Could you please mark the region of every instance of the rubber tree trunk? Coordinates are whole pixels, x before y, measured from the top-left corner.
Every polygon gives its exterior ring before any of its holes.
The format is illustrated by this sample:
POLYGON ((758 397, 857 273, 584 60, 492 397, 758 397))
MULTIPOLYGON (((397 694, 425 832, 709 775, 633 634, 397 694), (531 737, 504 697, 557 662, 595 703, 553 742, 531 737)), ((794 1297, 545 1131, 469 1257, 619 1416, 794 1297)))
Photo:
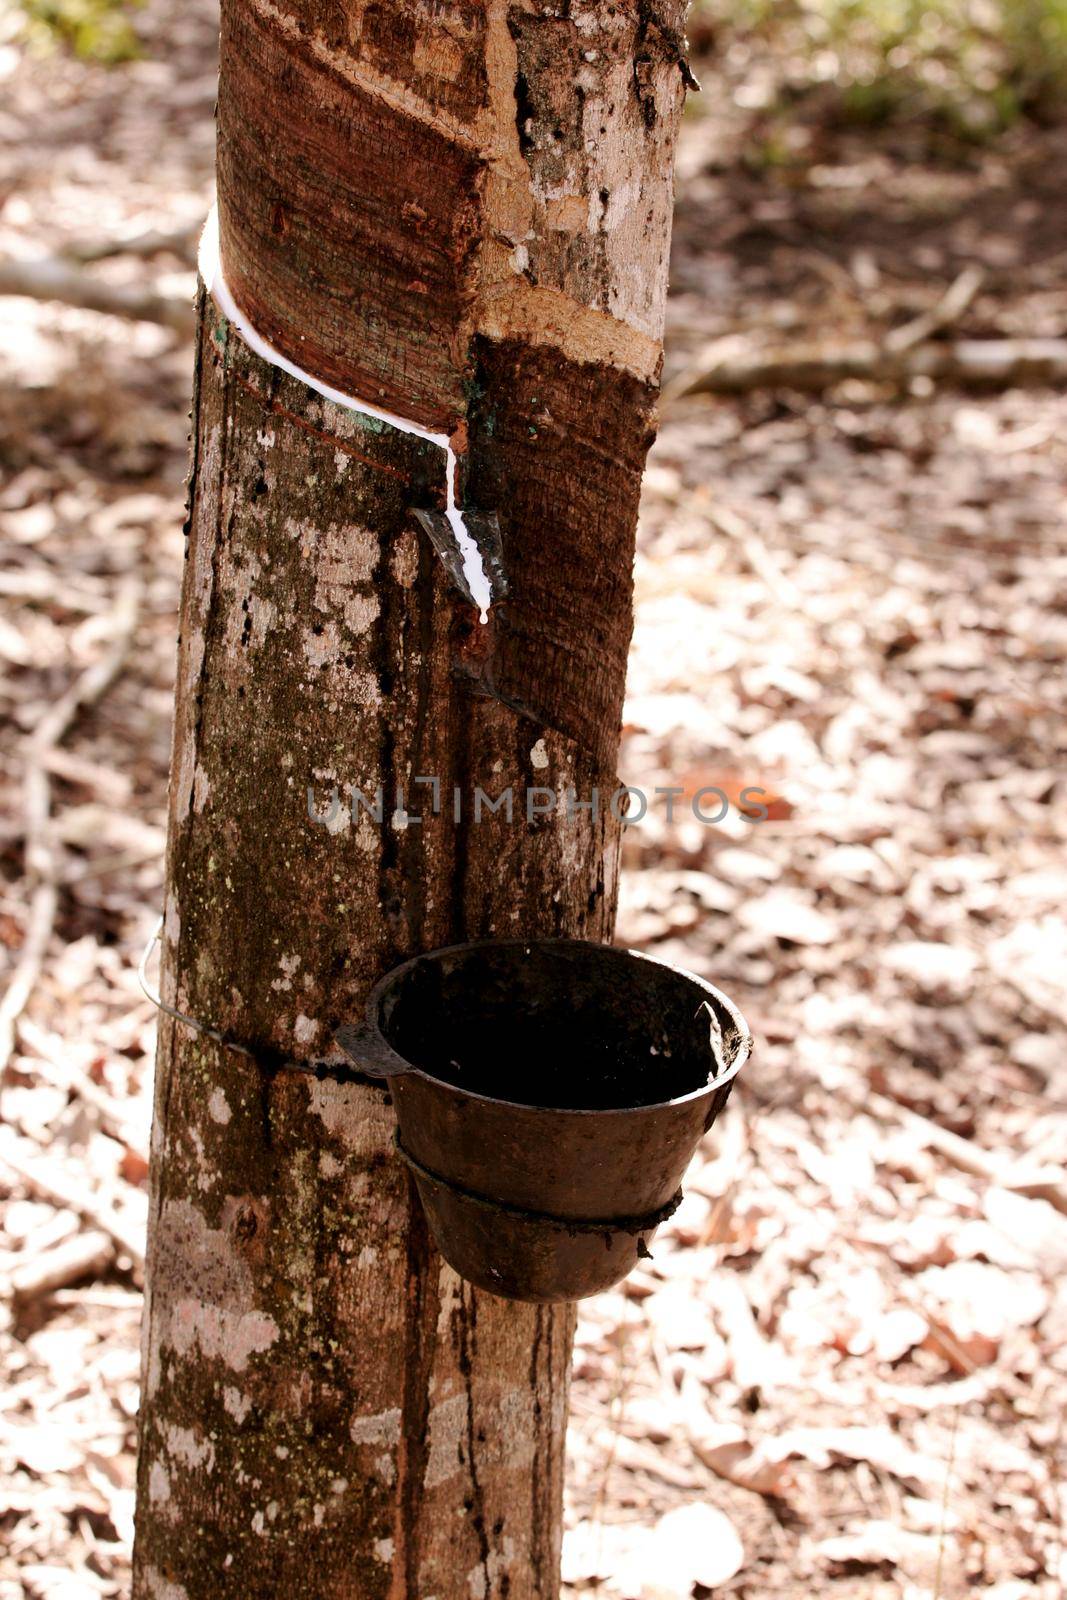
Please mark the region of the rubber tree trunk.
POLYGON ((299 1064, 332 1059, 331 1035, 388 967, 416 951, 470 937, 523 933, 611 937, 619 825, 610 812, 631 614, 632 541, 658 377, 671 198, 671 154, 682 95, 678 5, 396 0, 223 0, 218 192, 224 269, 241 309, 273 345, 320 380, 455 437, 466 505, 498 514, 509 591, 481 624, 413 513, 444 505, 443 451, 334 403, 257 357, 201 292, 188 553, 182 602, 162 979, 165 1000, 244 1045, 247 1055, 163 1018, 158 1055, 134 1600, 468 1600, 544 1600, 557 1595, 563 1450, 572 1319, 569 1309, 515 1305, 471 1290, 437 1258, 392 1141, 392 1111, 381 1087, 299 1064), (514 812, 476 810, 476 788, 494 801, 511 787, 514 812))

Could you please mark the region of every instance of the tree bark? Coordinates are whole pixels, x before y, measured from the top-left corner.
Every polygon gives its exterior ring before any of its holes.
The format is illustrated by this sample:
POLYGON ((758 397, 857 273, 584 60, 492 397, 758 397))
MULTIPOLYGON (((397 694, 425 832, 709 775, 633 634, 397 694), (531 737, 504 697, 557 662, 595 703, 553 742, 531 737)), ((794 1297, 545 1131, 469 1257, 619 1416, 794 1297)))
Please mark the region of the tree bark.
POLYGON ((463 454, 463 502, 499 517, 509 589, 484 626, 456 589, 413 513, 444 505, 443 455, 434 445, 328 401, 254 354, 201 292, 188 553, 182 600, 162 977, 164 1000, 242 1044, 245 1054, 163 1018, 157 1069, 134 1600, 491 1600, 545 1600, 556 1595, 571 1310, 515 1305, 474 1291, 439 1261, 393 1141, 387 1091, 333 1066, 332 1029, 358 1014, 372 981, 410 953, 466 938, 519 933, 611 937, 619 824, 610 811, 630 627, 633 535, 659 369, 674 138, 681 101, 680 5, 541 4, 224 0, 219 117, 219 201, 223 267, 242 312, 283 354, 322 381, 451 436, 463 454), (477 787, 493 799, 512 788, 514 814, 474 810, 477 787), (350 797, 383 789, 382 825, 350 797), (566 790, 601 798, 599 813, 566 804, 566 790))

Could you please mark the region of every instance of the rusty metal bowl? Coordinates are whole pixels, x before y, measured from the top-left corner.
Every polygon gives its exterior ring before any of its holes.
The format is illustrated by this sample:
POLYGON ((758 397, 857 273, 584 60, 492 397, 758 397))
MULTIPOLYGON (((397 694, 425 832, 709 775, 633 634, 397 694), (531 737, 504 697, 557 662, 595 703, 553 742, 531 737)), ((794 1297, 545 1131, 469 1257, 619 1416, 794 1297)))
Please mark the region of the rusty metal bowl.
POLYGON ((752 1046, 746 1023, 731 1002, 710 983, 635 952, 580 940, 476 941, 423 954, 393 969, 371 990, 364 1024, 339 1028, 337 1041, 362 1074, 387 1079, 398 1117, 397 1147, 410 1166, 436 1242, 444 1258, 465 1278, 503 1297, 540 1302, 578 1299, 608 1288, 628 1273, 681 1197, 680 1182, 699 1141, 721 1111, 752 1046))

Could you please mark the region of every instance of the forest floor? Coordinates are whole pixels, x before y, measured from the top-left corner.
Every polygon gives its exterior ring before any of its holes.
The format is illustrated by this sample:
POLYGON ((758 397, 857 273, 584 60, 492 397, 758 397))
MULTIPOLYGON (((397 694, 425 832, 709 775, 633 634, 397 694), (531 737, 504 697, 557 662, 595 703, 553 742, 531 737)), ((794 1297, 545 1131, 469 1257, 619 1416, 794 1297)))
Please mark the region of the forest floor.
MULTIPOLYGON (((711 976, 742 1004, 758 1049, 691 1174, 687 1200, 628 1283, 579 1307, 565 1554, 566 1592, 648 1600, 707 1595, 1061 1600, 1067 1585, 1067 879, 1064 747, 1067 742, 1067 395, 1041 389, 984 392, 851 381, 817 397, 781 394, 671 402, 649 465, 636 574, 638 606, 621 774, 632 786, 680 788, 672 821, 661 796, 627 833, 619 940, 711 976), (733 801, 716 827, 695 820, 691 798, 712 785, 733 801), (746 815, 743 788, 764 789, 768 819, 746 815)), ((138 1369, 138 1234, 143 1224, 154 1017, 135 974, 160 904, 191 347, 163 329, 28 300, 0 299, 0 695, 6 738, 0 802, 0 987, 33 952, 27 857, 45 863, 34 904, 57 914, 3 1080, 0 1356, 7 1384, 0 1424, 0 1600, 78 1600, 127 1593, 138 1369), (49 729, 48 709, 77 684, 100 699, 49 729), (115 671, 108 687, 81 676, 105 659, 115 671)), ((994 146, 943 146, 914 128, 866 133, 803 128, 783 161, 752 108, 766 63, 735 48, 703 67, 706 89, 683 129, 667 377, 721 339, 880 337, 938 303, 965 268, 982 274, 955 331, 977 337, 1067 333, 1067 217, 1061 199, 1067 132, 1019 125, 994 146)), ((115 70, 0 47, 0 255, 196 224, 211 197, 214 18, 206 0, 176 9, 157 0, 139 17, 146 57, 115 70)), ((95 266, 111 282, 192 288, 187 251, 95 266)))

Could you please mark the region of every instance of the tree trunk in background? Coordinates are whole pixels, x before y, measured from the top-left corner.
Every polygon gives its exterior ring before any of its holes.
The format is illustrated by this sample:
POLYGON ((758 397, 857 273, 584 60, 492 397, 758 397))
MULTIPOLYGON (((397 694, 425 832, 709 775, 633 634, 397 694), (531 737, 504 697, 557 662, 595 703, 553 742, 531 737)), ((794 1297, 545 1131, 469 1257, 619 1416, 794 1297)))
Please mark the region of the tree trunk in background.
POLYGON ((370 983, 410 953, 471 937, 520 933, 611 937, 619 825, 602 809, 525 818, 526 788, 612 795, 631 616, 631 564, 641 470, 651 434, 669 237, 672 147, 681 100, 680 5, 394 0, 224 0, 219 118, 219 195, 223 266, 241 309, 288 358, 338 388, 454 436, 463 456, 464 503, 499 515, 509 590, 484 627, 457 591, 411 510, 443 505, 444 455, 435 446, 331 403, 253 354, 205 296, 200 307, 189 545, 182 604, 162 980, 165 999, 251 1048, 254 1059, 162 1019, 157 1078, 134 1600, 547 1600, 556 1595, 571 1310, 514 1305, 472 1290, 438 1259, 392 1141, 393 1117, 383 1088, 291 1065, 329 1055, 333 1027, 359 1015, 370 983), (386 793, 383 825, 347 809, 348 786, 386 793), (472 814, 475 785, 494 797, 512 785, 516 814, 472 814), (343 802, 327 826, 309 819, 308 785, 325 814, 335 784, 343 802), (394 815, 397 784, 418 821, 394 815))

